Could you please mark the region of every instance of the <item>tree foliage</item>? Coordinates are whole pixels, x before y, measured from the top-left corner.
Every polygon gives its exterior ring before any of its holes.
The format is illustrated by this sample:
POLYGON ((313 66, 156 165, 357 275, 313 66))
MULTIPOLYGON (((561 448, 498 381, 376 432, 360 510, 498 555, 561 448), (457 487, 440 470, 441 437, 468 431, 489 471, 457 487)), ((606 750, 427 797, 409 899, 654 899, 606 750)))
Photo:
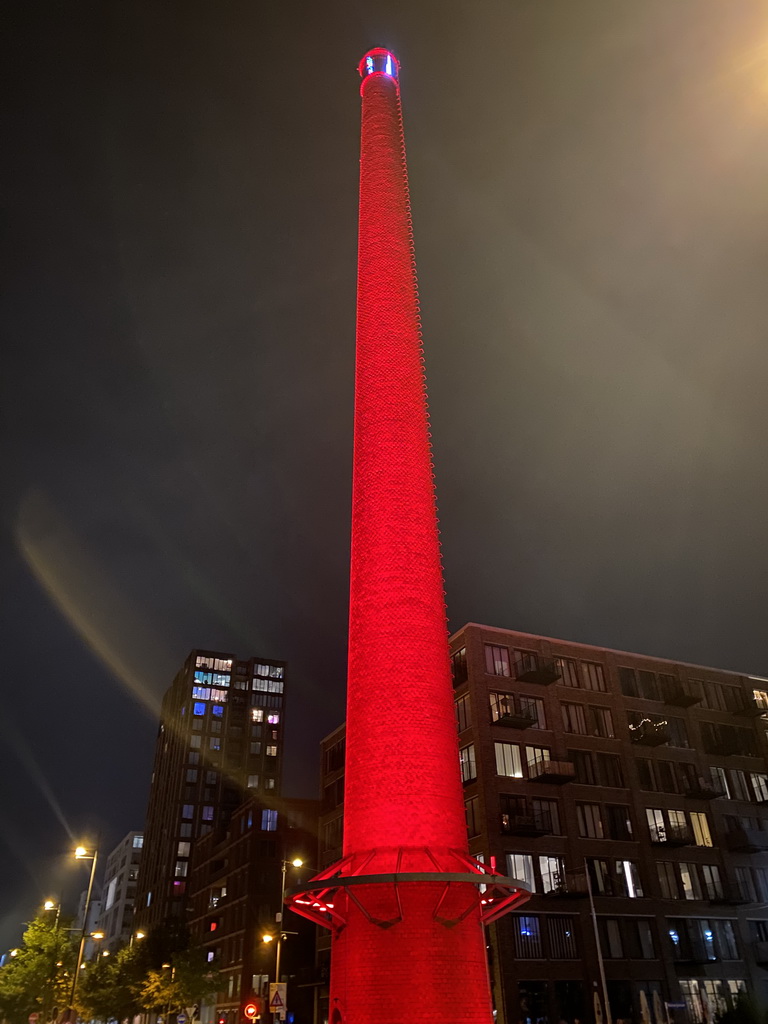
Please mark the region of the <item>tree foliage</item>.
POLYGON ((147 974, 141 989, 141 998, 143 1007, 148 1010, 168 1010, 176 1012, 183 1008, 200 1003, 207 997, 218 991, 221 981, 219 971, 208 962, 204 950, 193 948, 175 954, 169 962, 168 966, 150 970, 147 974))
POLYGON ((141 996, 142 986, 147 974, 147 955, 139 942, 132 946, 122 948, 112 956, 99 958, 87 966, 84 976, 78 984, 77 1009, 82 1018, 105 1021, 115 1019, 119 1021, 133 1017, 144 1009, 141 996))
POLYGON ((72 935, 69 919, 62 919, 57 923, 52 914, 48 913, 39 915, 28 924, 16 955, 8 958, 0 973, 0 1016, 10 1024, 27 1024, 30 1013, 39 1013, 41 1021, 46 1021, 68 1005, 72 974, 76 959, 77 941, 72 935))

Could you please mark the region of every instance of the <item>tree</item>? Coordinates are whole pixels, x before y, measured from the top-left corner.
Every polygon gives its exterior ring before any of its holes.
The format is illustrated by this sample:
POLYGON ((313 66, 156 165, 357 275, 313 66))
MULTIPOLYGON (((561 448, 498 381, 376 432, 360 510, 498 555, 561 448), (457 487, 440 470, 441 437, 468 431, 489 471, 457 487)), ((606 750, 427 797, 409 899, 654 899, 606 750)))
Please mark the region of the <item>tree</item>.
POLYGON ((198 1004, 207 997, 217 992, 221 982, 220 973, 207 960, 205 950, 193 948, 174 954, 168 965, 148 972, 141 988, 142 1007, 146 1010, 157 1010, 177 1012, 182 1008, 198 1004))
POLYGON ((77 942, 72 938, 69 920, 54 921, 51 916, 41 914, 28 924, 17 954, 9 958, 0 971, 0 1016, 10 1024, 26 1024, 31 1013, 40 1013, 43 1020, 48 1020, 56 1010, 67 1007, 72 975, 75 965, 77 942))
POLYGON ((147 956, 138 942, 132 946, 123 948, 110 957, 100 957, 86 968, 85 975, 78 984, 77 1009, 83 1018, 106 1021, 110 1019, 122 1020, 133 1017, 142 1011, 141 989, 147 974, 147 956))

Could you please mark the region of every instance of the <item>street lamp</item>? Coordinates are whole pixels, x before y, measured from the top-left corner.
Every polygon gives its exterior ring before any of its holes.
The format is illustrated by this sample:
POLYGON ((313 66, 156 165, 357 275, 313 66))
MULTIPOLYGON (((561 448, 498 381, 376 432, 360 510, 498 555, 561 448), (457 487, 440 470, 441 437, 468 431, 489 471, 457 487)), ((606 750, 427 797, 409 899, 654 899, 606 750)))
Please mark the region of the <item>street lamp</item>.
POLYGON ((138 931, 131 934, 129 942, 129 947, 130 949, 135 941, 139 941, 145 938, 146 934, 142 931, 138 931))
POLYGON ((83 921, 76 965, 71 985, 67 1018, 69 1020, 74 1009, 75 996, 82 963, 87 931, 89 913, 97 862, 98 850, 94 848, 91 854, 84 846, 78 846, 74 853, 75 860, 91 860, 91 868, 84 909, 83 921))
POLYGON ((304 863, 301 858, 296 857, 290 861, 282 860, 281 865, 281 886, 280 909, 276 917, 278 925, 276 952, 275 973, 276 984, 280 982, 280 972, 281 950, 283 935, 283 908, 285 903, 286 883, 286 877, 287 869, 289 865, 295 868, 301 867, 304 863))
POLYGON ((56 960, 60 954, 58 939, 61 903, 48 898, 43 905, 44 912, 56 911, 53 928, 54 938, 51 967, 47 987, 43 998, 42 1009, 43 1022, 49 1019, 49 997, 51 1005, 50 1009, 52 1013, 55 1001, 55 989, 57 968, 61 964, 56 960))

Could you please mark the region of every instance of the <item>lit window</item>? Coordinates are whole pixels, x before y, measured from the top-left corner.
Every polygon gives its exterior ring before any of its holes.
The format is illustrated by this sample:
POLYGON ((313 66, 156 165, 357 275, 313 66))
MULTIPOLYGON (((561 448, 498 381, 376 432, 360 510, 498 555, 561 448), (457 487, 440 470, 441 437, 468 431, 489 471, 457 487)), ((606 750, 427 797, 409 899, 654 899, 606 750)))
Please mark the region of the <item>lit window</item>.
POLYGON ((486 673, 493 675, 510 677, 510 668, 509 649, 498 645, 486 644, 485 651, 486 673))
POLYGON ((276 782, 274 778, 267 777, 265 780, 265 789, 270 790, 275 789, 276 782))
POLYGON ((520 750, 518 745, 502 742, 494 742, 497 774, 504 777, 523 778, 520 750))
POLYGON ((184 878, 187 876, 188 868, 188 861, 178 860, 175 866, 175 874, 176 878, 184 878))
POLYGON ((223 705, 216 704, 212 706, 212 715, 217 718, 223 718, 224 709, 223 705))
POLYGON ((276 745, 268 745, 266 748, 266 756, 273 757, 277 756, 278 749, 276 745))
POLYGON ((280 720, 280 714, 272 713, 267 716, 268 723, 273 724, 278 724, 280 720))
POLYGON ((143 835, 138 835, 134 836, 132 845, 134 849, 143 849, 143 835))
POLYGON ((184 804, 182 808, 182 819, 192 819, 194 812, 194 808, 192 804, 184 804))
POLYGON ((214 672, 212 679, 212 685, 216 687, 222 687, 227 688, 230 684, 230 675, 214 672))
POLYGON ((690 816, 694 834, 695 845, 705 847, 712 847, 713 844, 708 822, 707 816, 705 812, 691 812, 690 816))
POLYGON ((228 695, 226 690, 211 688, 211 700, 219 702, 224 703, 228 700, 228 695))
POLYGON ((177 852, 178 857, 188 858, 190 855, 191 844, 187 841, 183 841, 178 843, 177 852))
POLYGON ((192 693, 193 698, 204 700, 210 700, 211 691, 210 687, 193 686, 192 693))
POLYGON ((261 824, 261 831, 277 831, 277 821, 278 815, 276 810, 262 809, 261 824))
POLYGON ((264 711, 260 708, 253 708, 251 711, 251 718, 253 722, 263 722, 264 718, 264 711))
POLYGON ((209 749, 216 751, 221 751, 221 738, 218 736, 212 736, 209 740, 209 749))
POLYGON ((200 717, 205 715, 206 708, 206 704, 203 702, 195 702, 193 706, 193 712, 194 716, 200 717))
POLYGON ((258 788, 259 784, 259 775, 249 775, 247 779, 247 788, 252 789, 258 788))
POLYGON ((215 956, 214 952, 209 950, 207 953, 207 962, 210 963, 214 960, 214 956, 215 956))
POLYGON ((214 810, 213 806, 204 806, 202 809, 202 820, 207 821, 212 821, 214 814, 214 810))

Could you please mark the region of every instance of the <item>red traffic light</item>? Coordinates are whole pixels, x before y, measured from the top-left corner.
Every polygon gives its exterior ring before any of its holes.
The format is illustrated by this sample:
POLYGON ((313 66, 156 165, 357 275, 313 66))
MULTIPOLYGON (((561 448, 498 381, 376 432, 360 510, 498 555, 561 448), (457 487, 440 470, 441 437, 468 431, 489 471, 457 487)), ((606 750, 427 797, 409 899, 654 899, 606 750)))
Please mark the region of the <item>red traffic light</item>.
POLYGON ((246 1003, 243 1009, 244 1015, 251 1020, 253 1020, 259 1015, 260 1007, 257 1001, 253 1000, 246 1003))
POLYGON ((227 1024, 228 1020, 228 1015, 226 1014, 220 1014, 218 1017, 218 1024, 227 1024))

